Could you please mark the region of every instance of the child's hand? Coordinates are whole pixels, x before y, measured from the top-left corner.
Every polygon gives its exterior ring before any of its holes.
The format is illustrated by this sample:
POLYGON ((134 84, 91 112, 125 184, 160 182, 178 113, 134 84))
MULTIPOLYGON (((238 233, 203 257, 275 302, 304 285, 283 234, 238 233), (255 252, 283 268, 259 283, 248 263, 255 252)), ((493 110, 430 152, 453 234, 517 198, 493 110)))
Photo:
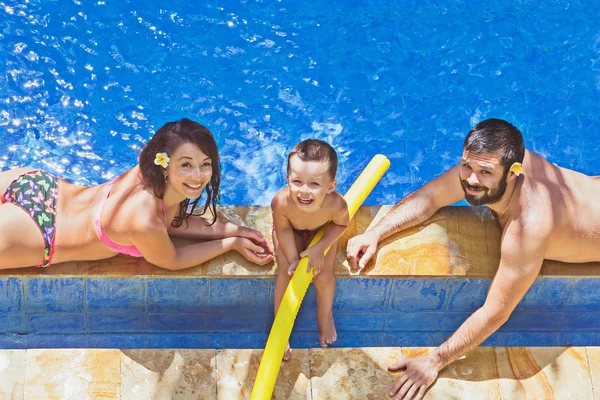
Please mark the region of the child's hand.
POLYGON ((288 273, 291 277, 292 276, 299 263, 300 259, 296 259, 291 262, 288 268, 288 273))
POLYGON ((305 257, 306 255, 309 259, 307 273, 309 273, 312 266, 314 272, 314 276, 318 275, 322 269, 324 265, 324 261, 325 257, 323 252, 318 246, 313 246, 300 253, 300 257, 305 257))

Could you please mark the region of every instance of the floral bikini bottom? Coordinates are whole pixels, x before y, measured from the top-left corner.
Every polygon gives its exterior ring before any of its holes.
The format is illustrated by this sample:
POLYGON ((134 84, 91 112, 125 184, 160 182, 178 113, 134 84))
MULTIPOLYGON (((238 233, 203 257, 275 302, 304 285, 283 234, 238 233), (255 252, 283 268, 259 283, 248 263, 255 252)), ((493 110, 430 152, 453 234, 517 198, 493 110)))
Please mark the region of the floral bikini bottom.
POLYGON ((50 266, 54 250, 56 207, 58 192, 58 177, 51 173, 39 170, 24 173, 12 182, 0 200, 0 203, 11 203, 19 207, 29 214, 38 227, 45 243, 45 249, 43 262, 37 267, 45 267, 50 266))

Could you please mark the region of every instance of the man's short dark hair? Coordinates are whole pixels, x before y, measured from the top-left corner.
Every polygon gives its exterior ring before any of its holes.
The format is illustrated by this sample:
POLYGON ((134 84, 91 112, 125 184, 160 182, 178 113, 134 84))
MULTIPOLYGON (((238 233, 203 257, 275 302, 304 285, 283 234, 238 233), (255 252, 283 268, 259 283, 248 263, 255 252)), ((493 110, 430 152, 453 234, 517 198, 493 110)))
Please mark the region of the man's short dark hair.
POLYGON ((491 118, 480 122, 468 133, 464 143, 464 150, 477 154, 498 154, 504 167, 505 172, 516 162, 522 163, 525 153, 524 141, 521 133, 515 126, 504 120, 491 118))
POLYGON ((307 139, 296 144, 288 156, 287 171, 289 175, 289 161, 293 155, 297 155, 303 161, 308 162, 312 161, 321 162, 327 162, 329 167, 328 171, 331 179, 334 180, 337 172, 338 162, 337 154, 331 145, 323 141, 315 139, 307 139))

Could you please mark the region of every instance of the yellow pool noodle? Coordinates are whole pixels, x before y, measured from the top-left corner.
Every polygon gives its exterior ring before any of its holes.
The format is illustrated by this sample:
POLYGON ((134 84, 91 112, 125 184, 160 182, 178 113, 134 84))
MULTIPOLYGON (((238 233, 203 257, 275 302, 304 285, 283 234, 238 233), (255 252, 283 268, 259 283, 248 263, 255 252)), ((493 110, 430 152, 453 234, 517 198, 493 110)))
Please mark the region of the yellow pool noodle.
MULTIPOLYGON (((270 332, 258 371, 251 396, 251 400, 267 400, 271 399, 277 377, 282 360, 299 308, 313 277, 313 271, 307 272, 308 258, 304 256, 299 263, 285 292, 270 332)), ((384 156, 379 154, 373 158, 348 191, 344 197, 348 205, 349 214, 351 219, 390 165, 390 161, 384 156)), ((325 229, 325 225, 317 233, 310 243, 308 247, 315 245, 321 238, 325 229)))

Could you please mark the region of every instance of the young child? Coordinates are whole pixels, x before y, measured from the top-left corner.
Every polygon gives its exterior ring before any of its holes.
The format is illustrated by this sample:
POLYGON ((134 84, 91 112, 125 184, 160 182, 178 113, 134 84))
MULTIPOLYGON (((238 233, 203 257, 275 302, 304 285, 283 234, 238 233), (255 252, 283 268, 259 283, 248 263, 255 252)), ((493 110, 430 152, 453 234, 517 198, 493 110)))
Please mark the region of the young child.
MULTIPOLYGON (((271 204, 274 222, 273 239, 276 251, 276 258, 279 269, 275 287, 274 300, 274 308, 276 314, 291 277, 301 258, 305 256, 309 257, 309 270, 313 267, 317 302, 317 319, 320 336, 320 346, 325 347, 336 341, 337 337, 332 312, 336 283, 333 271, 333 265, 337 248, 337 240, 343 233, 349 222, 349 216, 346 200, 335 190, 337 183, 335 179, 338 163, 336 151, 328 144, 319 140, 306 140, 297 144, 289 154, 286 179, 288 186, 280 190, 274 197, 271 204), (321 240, 308 250, 307 247, 319 228, 331 221, 327 227, 321 240), (331 246, 330 252, 324 257, 324 251, 331 246)), ((291 352, 288 344, 283 360, 289 360, 291 352)))

